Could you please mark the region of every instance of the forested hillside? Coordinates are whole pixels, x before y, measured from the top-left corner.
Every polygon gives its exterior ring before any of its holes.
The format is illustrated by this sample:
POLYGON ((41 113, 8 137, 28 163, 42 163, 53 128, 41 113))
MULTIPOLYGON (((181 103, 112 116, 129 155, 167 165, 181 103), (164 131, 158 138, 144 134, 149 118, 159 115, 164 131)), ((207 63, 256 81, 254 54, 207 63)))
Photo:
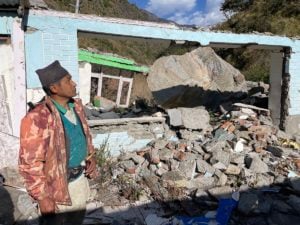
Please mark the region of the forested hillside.
MULTIPOLYGON (((236 33, 251 33, 255 31, 263 33, 272 33, 278 35, 290 36, 291 37, 300 36, 300 0, 225 0, 222 6, 222 10, 228 19, 225 23, 219 25, 214 29, 229 30, 236 33)), ((256 81, 261 80, 268 82, 269 68, 269 51, 263 51, 244 49, 232 50, 218 51, 219 54, 229 62, 239 69, 245 74, 247 79, 256 81)))

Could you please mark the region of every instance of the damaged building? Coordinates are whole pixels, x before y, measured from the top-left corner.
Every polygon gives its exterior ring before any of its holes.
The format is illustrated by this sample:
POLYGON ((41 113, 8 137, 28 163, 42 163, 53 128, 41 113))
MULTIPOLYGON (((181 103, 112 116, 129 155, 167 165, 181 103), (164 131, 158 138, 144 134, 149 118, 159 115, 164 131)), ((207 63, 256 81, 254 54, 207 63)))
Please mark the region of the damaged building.
MULTIPOLYGON (((284 217, 284 224, 296 224, 289 221, 289 216, 299 222, 299 173, 300 169, 299 138, 292 141, 292 136, 300 132, 300 39, 263 34, 237 34, 184 27, 169 23, 160 23, 103 17, 50 10, 41 0, 0 0, 0 163, 1 175, 9 177, 4 185, 23 191, 21 180, 16 173, 6 168, 17 166, 20 122, 27 111, 29 102, 37 102, 45 95, 35 71, 57 59, 69 71, 77 85, 78 95, 86 106, 86 115, 93 134, 93 143, 96 148, 108 147, 109 156, 116 156, 108 169, 103 167, 101 179, 110 178, 106 182, 92 183, 92 199, 88 206, 90 221, 98 219, 105 224, 124 224, 129 221, 134 221, 138 224, 172 224, 168 217, 183 208, 194 219, 184 218, 188 221, 195 220, 209 222, 208 218, 196 217, 201 213, 218 208, 213 216, 222 217, 223 225, 232 213, 221 207, 239 208, 235 220, 253 218, 254 224, 268 224, 260 223, 268 213, 270 221, 277 221, 277 215, 284 217), (268 92, 268 109, 238 101, 244 94, 246 82, 242 74, 219 57, 212 48, 244 48, 269 50, 270 54, 270 85, 259 84, 262 95, 268 92), (198 48, 183 55, 174 55, 159 58, 149 67, 118 55, 99 52, 94 49, 80 49, 77 44, 80 36, 122 40, 137 40, 160 41, 175 45, 195 44, 198 48), (154 96, 157 104, 152 109, 142 110, 138 100, 154 96), (229 198, 237 189, 242 193, 239 203, 232 198, 229 207, 218 203, 221 198, 229 198), (170 211, 158 214, 163 209, 157 202, 167 203, 170 211), (220 112, 208 112, 203 105, 217 108, 220 112), (237 101, 230 102, 235 96, 237 101), (224 220, 224 211, 228 212, 224 220), (121 216, 123 220, 115 222, 121 216), (151 214, 153 208, 156 214, 151 214)), ((20 203, 15 209, 20 215, 26 213, 27 219, 36 217, 36 210, 26 194, 21 202, 18 195, 13 201, 20 203)), ((248 98, 253 100, 258 92, 248 98)), ((178 217, 172 217, 174 224, 178 217)))

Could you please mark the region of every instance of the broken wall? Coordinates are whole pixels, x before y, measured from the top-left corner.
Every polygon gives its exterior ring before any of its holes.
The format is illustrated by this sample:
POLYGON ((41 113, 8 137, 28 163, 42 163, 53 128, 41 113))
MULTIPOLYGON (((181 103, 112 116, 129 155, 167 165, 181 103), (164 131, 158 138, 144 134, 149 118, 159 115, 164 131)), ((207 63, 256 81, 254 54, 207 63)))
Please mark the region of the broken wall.
MULTIPOLYGON (((289 71, 291 78, 291 87, 289 93, 290 106, 288 110, 289 117, 300 116, 300 97, 299 93, 300 87, 299 64, 300 56, 300 40, 286 37, 274 36, 258 34, 238 34, 186 29, 182 29, 173 24, 161 24, 150 22, 128 20, 112 18, 105 18, 89 15, 84 15, 61 12, 38 10, 30 10, 28 21, 28 30, 26 34, 26 52, 27 72, 28 78, 27 83, 29 88, 34 88, 40 86, 38 79, 34 71, 39 68, 44 66, 56 59, 60 60, 73 76, 74 79, 77 83, 79 79, 78 72, 78 60, 77 31, 95 33, 128 37, 146 38, 181 41, 184 40, 198 43, 202 46, 223 47, 227 48, 242 47, 249 47, 267 49, 271 50, 289 46, 292 50, 291 57, 289 63, 289 71)), ((300 130, 299 123, 287 123, 287 126, 292 126, 299 132, 300 130)))
POLYGON ((145 123, 129 122, 125 122, 115 125, 105 125, 93 126, 92 129, 93 143, 96 148, 100 148, 105 145, 106 149, 109 151, 111 156, 118 156, 123 152, 139 150, 145 148, 150 142, 164 137, 167 138, 172 136, 172 133, 166 125, 165 122, 149 122, 145 123))

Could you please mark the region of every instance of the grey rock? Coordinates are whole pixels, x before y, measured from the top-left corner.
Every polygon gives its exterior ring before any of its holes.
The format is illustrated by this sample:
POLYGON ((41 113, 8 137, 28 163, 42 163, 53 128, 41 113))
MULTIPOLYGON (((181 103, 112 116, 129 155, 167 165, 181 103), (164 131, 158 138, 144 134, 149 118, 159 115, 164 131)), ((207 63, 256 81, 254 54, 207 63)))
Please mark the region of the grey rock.
POLYGON ((201 155, 204 155, 205 153, 203 149, 200 145, 196 144, 195 144, 192 149, 192 151, 197 153, 201 155))
POLYGON ((179 171, 170 171, 168 172, 163 174, 162 176, 162 180, 169 181, 174 181, 185 180, 185 177, 183 173, 179 171))
POLYGON ((213 163, 213 167, 216 169, 221 170, 226 170, 227 168, 222 162, 218 162, 214 164, 213 163))
POLYGON ((238 210, 242 213, 246 215, 250 214, 252 212, 257 209, 259 204, 259 200, 258 195, 257 195, 253 193, 241 193, 238 205, 238 210))
POLYGON ((199 130, 210 130, 211 128, 210 123, 209 125, 210 117, 208 113, 205 109, 201 107, 193 108, 181 108, 183 107, 179 108, 167 110, 168 114, 170 118, 170 124, 173 126, 182 126, 188 129, 199 130))
POLYGON ((173 158, 174 154, 175 153, 171 150, 167 148, 164 148, 158 151, 158 152, 160 160, 164 161, 168 161, 173 158))
POLYGON ((157 168, 158 170, 157 165, 154 164, 150 164, 149 169, 151 172, 156 172, 157 168))
POLYGON ((218 141, 232 141, 235 137, 236 136, 232 133, 229 133, 223 129, 221 128, 219 128, 219 129, 215 131, 214 139, 218 141))
POLYGON ((156 140, 154 144, 154 148, 159 149, 163 149, 168 143, 168 141, 164 139, 159 139, 157 140, 156 140))
POLYGON ((274 177, 267 174, 268 173, 262 173, 264 174, 257 173, 256 176, 256 182, 255 186, 256 188, 263 187, 267 187, 274 183, 274 177))
POLYGON ((102 113, 98 116, 102 119, 117 119, 121 117, 116 113, 114 112, 104 112, 106 113, 102 113))
POLYGON ((214 152, 222 150, 226 147, 227 144, 226 141, 213 141, 209 143, 204 146, 206 151, 209 152, 214 152))
POLYGON ((139 155, 136 155, 136 154, 132 156, 132 159, 135 163, 140 165, 141 164, 145 161, 145 158, 139 155))
POLYGON ((212 177, 198 177, 189 181, 188 182, 186 187, 192 189, 197 189, 206 190, 215 186, 216 184, 216 182, 214 178, 212 177))
POLYGON ((207 192, 201 189, 197 189, 196 193, 195 194, 195 200, 196 202, 201 204, 206 201, 210 201, 211 199, 207 192))
POLYGON ((180 162, 178 170, 182 172, 187 179, 191 179, 195 176, 196 162, 195 160, 188 160, 180 162))
POLYGON ((228 186, 225 186, 221 187, 216 187, 208 190, 209 194, 213 196, 214 198, 218 199, 227 198, 231 198, 233 190, 232 187, 228 186))
POLYGON ((180 136, 181 138, 187 140, 194 141, 198 141, 203 139, 203 137, 202 132, 195 130, 181 129, 179 130, 180 136))
POLYGON ((274 146, 267 146, 267 151, 271 152, 274 156, 278 157, 282 157, 283 151, 280 147, 274 146))
POLYGON ((135 165, 133 161, 131 160, 128 160, 120 162, 120 167, 124 169, 129 169, 135 167, 135 165))
POLYGON ((203 47, 181 56, 175 55, 159 58, 152 66, 147 80, 149 87, 152 92, 157 103, 166 108, 174 108, 179 106, 188 107, 193 107, 196 105, 201 105, 212 104, 215 106, 219 106, 221 100, 228 96, 212 94, 208 91, 229 92, 246 91, 246 85, 244 77, 241 73, 219 57, 215 53, 211 48, 203 47), (161 76, 157 76, 157 74, 161 74, 161 76))
POLYGON ((178 161, 174 159, 170 159, 169 163, 170 165, 170 169, 173 171, 177 170, 179 167, 179 161, 178 161))
POLYGON ((213 163, 219 162, 223 163, 226 167, 228 166, 231 160, 231 155, 230 153, 223 150, 218 150, 211 153, 213 154, 211 159, 210 162, 213 163))
POLYGON ((155 173, 156 175, 161 176, 165 173, 169 171, 168 170, 162 167, 158 169, 155 171, 155 173))
POLYGON ((231 154, 231 160, 230 162, 235 164, 242 165, 243 165, 245 160, 245 156, 243 154, 239 154, 235 153, 233 154, 231 154))
POLYGON ((245 158, 245 163, 247 167, 251 170, 256 173, 265 173, 269 172, 269 169, 267 164, 263 162, 257 154, 252 154, 251 153, 250 158, 248 157, 245 158))
POLYGON ((197 167, 197 171, 201 173, 205 173, 208 172, 214 174, 215 170, 215 168, 213 168, 210 164, 205 161, 201 159, 199 159, 196 161, 197 167))
POLYGON ((182 126, 183 124, 181 115, 181 111, 180 110, 175 108, 176 109, 168 109, 167 112, 170 119, 170 125, 175 126, 175 127, 182 126))
POLYGON ((219 179, 217 185, 220 186, 225 186, 227 182, 228 178, 227 175, 226 175, 220 171, 218 170, 216 170, 216 174, 219 179))
POLYGON ((190 152, 186 152, 186 159, 189 160, 196 160, 201 159, 201 155, 200 157, 199 154, 197 154, 190 152))
POLYGON ((239 175, 241 171, 241 167, 240 169, 238 166, 231 164, 227 167, 227 168, 225 172, 225 174, 232 175, 239 175))

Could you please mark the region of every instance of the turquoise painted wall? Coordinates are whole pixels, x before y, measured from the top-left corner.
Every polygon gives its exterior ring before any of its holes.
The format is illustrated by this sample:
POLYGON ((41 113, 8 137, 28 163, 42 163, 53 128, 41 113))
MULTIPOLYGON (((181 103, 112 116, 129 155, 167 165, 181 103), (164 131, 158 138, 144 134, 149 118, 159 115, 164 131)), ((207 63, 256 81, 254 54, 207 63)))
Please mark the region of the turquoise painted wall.
POLYGON ((290 99, 291 106, 289 111, 290 115, 300 115, 300 40, 296 40, 285 37, 248 34, 236 34, 217 32, 195 31, 183 29, 174 26, 164 27, 160 27, 149 24, 140 25, 136 22, 123 23, 119 21, 108 20, 100 17, 82 16, 76 16, 73 14, 44 11, 31 11, 29 15, 28 26, 38 30, 34 32, 26 33, 26 41, 25 45, 26 53, 26 58, 27 82, 28 88, 35 88, 40 86, 37 76, 34 71, 39 68, 44 67, 56 59, 60 60, 63 66, 65 66, 73 76, 74 80, 78 82, 77 31, 93 32, 105 34, 113 34, 117 35, 172 40, 183 40, 199 42, 203 46, 214 43, 235 44, 251 44, 255 43, 259 45, 270 46, 288 46, 292 48, 292 53, 290 63, 291 84, 290 99))
POLYGON ((5 35, 10 35, 12 31, 12 25, 14 18, 18 17, 16 13, 0 12, 0 34, 5 35))

